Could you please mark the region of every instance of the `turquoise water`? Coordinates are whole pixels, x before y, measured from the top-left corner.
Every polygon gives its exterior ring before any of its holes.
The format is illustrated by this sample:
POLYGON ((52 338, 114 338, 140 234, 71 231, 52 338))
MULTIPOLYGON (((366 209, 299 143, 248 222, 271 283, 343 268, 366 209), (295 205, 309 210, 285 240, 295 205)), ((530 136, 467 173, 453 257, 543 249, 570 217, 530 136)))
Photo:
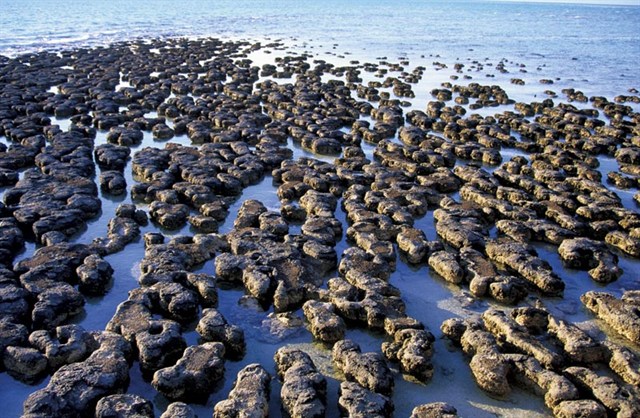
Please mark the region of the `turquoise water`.
MULTIPOLYGON (((549 87, 536 83, 541 78, 555 79, 554 88, 577 87, 589 95, 613 96, 626 93, 628 88, 640 88, 640 7, 476 2, 410 1, 399 3, 376 1, 223 1, 190 0, 177 3, 165 0, 137 1, 103 1, 0 0, 0 55, 14 56, 21 53, 99 45, 139 38, 186 36, 213 36, 233 39, 282 40, 292 49, 310 51, 331 62, 347 62, 353 59, 377 61, 383 56, 394 62, 400 57, 411 59, 411 66, 426 65, 425 78, 415 89, 414 108, 424 109, 430 89, 449 79, 453 62, 464 62, 468 70, 475 60, 486 68, 472 73, 476 82, 502 85, 513 99, 531 101, 549 87), (438 73, 431 65, 435 60, 449 64, 449 70, 438 73), (494 65, 505 62, 510 74, 498 74, 494 65), (509 85, 512 77, 526 78, 526 86, 509 85)), ((445 400, 457 407, 463 417, 507 416, 549 416, 541 398, 516 389, 507 400, 492 399, 476 387, 463 354, 438 338, 433 361, 437 371, 432 382, 424 387, 397 376, 394 398, 397 417, 408 416, 416 404, 445 400)), ((228 362, 225 380, 204 405, 195 406, 200 417, 211 416, 213 405, 227 396, 237 372, 248 363, 257 362, 272 370, 274 351, 282 344, 298 343, 311 352, 320 369, 329 376, 328 417, 337 416, 337 385, 326 350, 314 344, 311 336, 303 327, 283 341, 274 340, 264 329, 267 313, 239 304, 242 289, 220 290, 220 310, 230 322, 243 325, 251 349, 242 361, 228 362)), ((427 266, 413 267, 400 263, 390 282, 401 289, 409 314, 423 322, 436 336, 442 320, 485 310, 489 301, 469 301, 464 292, 431 274, 427 266)), ((74 320, 88 329, 103 329, 129 290, 136 287, 144 245, 140 241, 130 244, 125 251, 106 257, 116 271, 113 288, 104 297, 88 299, 84 314, 74 320)), ((583 273, 563 268, 554 247, 539 244, 536 248, 568 285, 563 299, 544 300, 552 314, 580 323, 590 319, 577 298, 587 290, 603 289, 583 273)), ((47 383, 48 378, 34 386, 23 385, 0 372, 0 417, 19 416, 25 397, 47 383)), ((130 202, 130 197, 113 199, 103 196, 102 217, 92 221, 76 241, 87 243, 106 232, 106 224, 121 201, 130 202)), ((268 175, 261 182, 246 189, 230 212, 235 213, 244 199, 257 198, 274 210, 279 204, 268 175)), ((137 364, 132 367, 130 392, 140 394, 153 402, 158 416, 168 404, 140 375, 137 364)), ((619 295, 623 290, 640 287, 636 274, 638 262, 623 257, 620 263, 626 274, 605 289, 619 295)), ((359 342, 365 351, 378 351, 382 337, 354 327, 346 336, 359 342)), ((431 211, 415 223, 432 239, 436 239, 431 211)), ((271 416, 280 416, 279 385, 274 379, 272 389, 271 416)), ((276 55, 254 54, 255 63, 272 62, 276 55)), ((196 335, 192 328, 184 334, 190 344, 196 343, 196 335)), ((233 222, 232 214, 221 227, 221 232, 229 231, 233 222)), ((20 258, 31 256, 35 245, 29 243, 20 258)), ((125 170, 128 185, 133 184, 130 164, 125 170)), ((155 143, 146 133, 145 142, 132 151, 155 143)), ((208 262, 199 269, 213 273, 213 262, 208 262)), ((171 234, 194 234, 188 226, 171 234)), ((336 247, 339 255, 347 245, 345 238, 336 247)), ((293 145, 295 157, 307 154, 293 145)), ((344 221, 345 215, 339 208, 335 216, 344 221)), ((64 128, 69 120, 53 120, 64 128)), ((491 114, 505 109, 480 109, 491 114)), ((141 232, 157 230, 151 224, 141 232)), ((182 142, 186 138, 174 138, 170 142, 182 142)), ((105 140, 102 132, 95 145, 105 140)))

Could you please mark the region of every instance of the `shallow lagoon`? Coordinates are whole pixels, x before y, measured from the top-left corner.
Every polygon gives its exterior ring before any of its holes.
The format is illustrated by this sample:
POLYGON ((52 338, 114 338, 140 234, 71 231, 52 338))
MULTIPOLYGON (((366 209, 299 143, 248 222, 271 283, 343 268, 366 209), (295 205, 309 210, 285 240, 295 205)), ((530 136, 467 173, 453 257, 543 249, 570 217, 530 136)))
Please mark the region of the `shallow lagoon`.
MULTIPOLYGON (((505 400, 492 399, 476 387, 463 354, 440 337, 439 327, 444 319, 482 312, 492 302, 472 299, 465 290, 449 284, 431 272, 427 266, 409 266, 400 260, 390 282, 401 290, 408 314, 423 322, 437 337, 433 360, 436 372, 432 381, 425 386, 406 379, 396 372, 395 416, 408 416, 415 405, 433 401, 445 401, 454 405, 462 416, 545 416, 549 414, 541 398, 517 389, 505 400)), ((327 416, 337 416, 337 390, 339 383, 330 363, 330 351, 313 341, 311 334, 302 327, 293 331, 283 341, 268 333, 265 320, 270 311, 264 312, 251 304, 239 303, 244 293, 242 289, 221 289, 219 309, 229 322, 243 325, 249 349, 243 361, 227 362, 225 379, 204 406, 194 406, 200 416, 210 416, 214 404, 227 396, 237 372, 248 363, 259 362, 271 371, 274 351, 282 344, 297 344, 310 351, 319 368, 329 379, 329 395, 327 416)), ((115 270, 113 287, 104 297, 88 298, 84 315, 74 318, 75 322, 88 329, 103 329, 119 303, 126 299, 127 292, 137 286, 138 264, 144 253, 143 244, 141 238, 121 252, 105 257, 115 270)), ((591 316, 582 307, 578 299, 586 290, 603 289, 588 277, 586 273, 565 269, 552 245, 535 244, 540 256, 550 262, 554 269, 564 280, 567 286, 564 298, 545 298, 543 302, 553 315, 578 323, 600 335, 591 316)), ((533 100, 547 87, 537 84, 540 73, 517 73, 527 82, 525 86, 509 85, 514 74, 496 73, 490 65, 468 82, 498 84, 519 100, 533 100)), ((445 70, 434 70, 428 58, 410 58, 411 66, 424 65, 427 69, 422 81, 413 87, 417 98, 409 100, 416 109, 423 109, 430 98, 429 91, 446 81, 451 81, 453 63, 445 70)), ((247 188, 229 211, 230 215, 220 227, 220 233, 231 230, 235 214, 245 199, 261 200, 270 209, 278 209, 279 204, 271 178, 268 174, 258 183, 247 188)), ((0 383, 3 387, 0 397, 8 416, 18 416, 27 395, 47 383, 48 378, 34 386, 22 385, 1 372, 0 383)), ((131 201, 129 196, 116 198, 100 194, 103 202, 101 216, 89 222, 86 229, 73 238, 74 242, 89 243, 93 238, 106 235, 106 223, 114 214, 118 204, 131 201)), ((130 391, 153 401, 157 414, 164 410, 168 402, 145 381, 136 364, 132 367, 130 391)), ((618 280, 605 288, 618 296, 625 290, 640 288, 635 272, 640 263, 622 256, 620 265, 626 273, 618 280)), ((358 328, 350 328, 346 335, 362 345, 363 351, 379 351, 383 336, 358 328)), ((430 240, 436 238, 433 222, 432 210, 416 222, 416 227, 423 229, 430 240)), ((329 61, 345 64, 354 57, 326 50, 318 56, 329 61)), ((280 412, 278 403, 279 383, 274 379, 272 386, 271 416, 278 416, 280 412)), ((295 157, 308 156, 330 161, 334 157, 323 157, 311 154, 290 141, 295 157)), ((163 146, 167 141, 155 141, 146 133, 142 145, 132 147, 132 153, 147 146, 163 146)), ((283 53, 279 51, 273 54, 256 53, 251 57, 258 66, 283 53)), ((638 210, 630 192, 614 189, 621 197, 626 207, 638 210)), ((167 235, 191 235, 196 232, 189 226, 174 231, 160 230, 167 235)), ((603 158, 601 168, 606 172, 617 169, 615 160, 603 158)), ((184 333, 189 344, 198 343, 194 325, 184 333)), ((30 256, 36 246, 29 242, 24 251, 15 261, 30 256)), ((134 183, 129 162, 124 172, 129 187, 134 183)), ((335 248, 339 254, 349 245, 344 236, 335 248)), ((202 265, 199 271, 213 273, 213 260, 202 265)), ((513 155, 520 154, 518 150, 504 150, 505 162, 513 155)), ((574 86, 570 81, 563 81, 551 87, 558 92, 563 85, 574 86)), ((481 111, 495 113, 512 109, 506 106, 481 111)), ((189 145, 185 135, 168 141, 189 145)), ((345 213, 339 207, 335 216, 345 224, 345 213)), ((105 132, 98 134, 95 146, 105 142, 105 132)), ((366 154, 371 157, 374 145, 363 144, 366 154)), ((151 222, 141 233, 159 229, 151 222)), ((68 120, 52 120, 62 127, 68 126, 68 120)), ((299 226, 291 225, 290 233, 299 232, 299 226)), ((528 302, 532 303, 536 296, 533 292, 528 302)), ((292 41, 294 51, 301 48, 292 41)), ((515 72, 519 66, 514 64, 511 70, 515 72)), ((137 203, 145 210, 147 205, 137 203)))

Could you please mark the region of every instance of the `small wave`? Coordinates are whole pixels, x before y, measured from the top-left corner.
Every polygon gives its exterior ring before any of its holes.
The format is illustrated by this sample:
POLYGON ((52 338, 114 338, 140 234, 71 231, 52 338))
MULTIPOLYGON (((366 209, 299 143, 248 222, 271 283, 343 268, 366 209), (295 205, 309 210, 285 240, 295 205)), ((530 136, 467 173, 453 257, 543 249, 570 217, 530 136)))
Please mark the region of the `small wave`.
POLYGON ((91 39, 91 35, 87 34, 83 34, 76 36, 64 36, 57 38, 47 38, 39 40, 39 44, 40 43, 48 45, 65 44, 71 44, 86 41, 91 39))

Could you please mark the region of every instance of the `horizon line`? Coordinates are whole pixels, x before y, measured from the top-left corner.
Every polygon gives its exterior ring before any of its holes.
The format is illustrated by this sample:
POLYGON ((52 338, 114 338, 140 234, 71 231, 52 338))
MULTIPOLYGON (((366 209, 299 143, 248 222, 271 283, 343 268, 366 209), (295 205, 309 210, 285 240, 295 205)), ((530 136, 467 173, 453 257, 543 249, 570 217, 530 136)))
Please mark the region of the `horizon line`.
POLYGON ((556 4, 579 5, 588 5, 611 6, 627 6, 640 7, 640 0, 588 0, 584 1, 578 0, 484 0, 490 2, 497 2, 520 3, 541 3, 556 4))

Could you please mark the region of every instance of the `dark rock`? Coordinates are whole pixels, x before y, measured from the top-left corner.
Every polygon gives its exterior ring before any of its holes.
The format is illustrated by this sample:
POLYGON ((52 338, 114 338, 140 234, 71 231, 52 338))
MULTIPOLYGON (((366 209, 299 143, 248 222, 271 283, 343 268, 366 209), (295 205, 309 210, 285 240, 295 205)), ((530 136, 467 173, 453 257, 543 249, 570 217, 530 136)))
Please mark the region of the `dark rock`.
POLYGON ((240 415, 259 418, 268 416, 269 402, 269 393, 271 377, 263 367, 258 364, 250 364, 244 368, 239 372, 233 387, 227 399, 219 402, 215 405, 213 417, 217 418, 236 417, 240 415))
POLYGON ((387 395, 391 394, 393 390, 394 382, 391 372, 384 358, 378 353, 371 352, 362 354, 360 348, 357 344, 350 340, 342 340, 335 343, 332 352, 332 357, 335 364, 344 374, 347 380, 356 382, 363 387, 374 392, 387 395))
POLYGON ((30 305, 28 299, 30 295, 28 291, 21 287, 14 277, 13 273, 8 270, 0 270, 0 310, 3 314, 2 317, 8 321, 21 322, 29 316, 30 310, 30 305))
MULTIPOLYGON (((0 218, 0 256, 2 260, 0 265, 11 263, 11 262, 16 254, 24 245, 24 239, 22 231, 20 229, 18 224, 14 218, 8 217, 10 218, 0 218)), ((0 216, 2 216, 2 210, 0 210, 0 216)))
POLYGON ((47 371, 47 360, 44 355, 34 348, 26 347, 9 346, 4 349, 2 357, 4 368, 8 374, 17 379, 26 383, 34 383, 40 379, 47 371))
POLYGON ((159 282, 150 287, 153 297, 155 303, 157 300, 157 307, 172 319, 181 323, 188 323, 196 319, 198 313, 199 299, 196 293, 192 290, 178 283, 159 282))
POLYGON ((127 342, 135 344, 137 334, 149 329, 151 326, 152 316, 150 308, 151 301, 147 300, 138 301, 129 299, 119 304, 114 315, 106 326, 106 330, 115 333, 122 335, 127 342))
POLYGON ((217 278, 222 281, 232 283, 241 283, 242 281, 243 272, 249 261, 243 256, 237 256, 227 253, 221 253, 215 260, 215 269, 217 278))
POLYGON ((387 418, 392 416, 394 407, 392 401, 386 396, 366 389, 353 382, 342 382, 340 386, 338 406, 342 414, 353 417, 387 418))
POLYGON ((330 303, 325 303, 313 300, 308 300, 303 306, 303 311, 307 320, 309 321, 312 335, 321 341, 331 343, 341 340, 344 336, 346 326, 342 318, 335 313, 335 307, 330 303))
POLYGON ((76 270, 79 280, 79 290, 85 294, 98 295, 104 294, 108 285, 112 281, 113 270, 110 264, 97 255, 90 255, 84 259, 83 264, 79 266, 76 270))
POLYGON ((50 329, 65 322, 70 318, 82 312, 85 302, 81 294, 74 288, 68 284, 64 283, 59 283, 42 291, 38 294, 37 299, 32 311, 32 321, 34 329, 50 329))
POLYGON ((215 218, 199 215, 195 215, 193 216, 189 216, 188 219, 189 224, 193 226, 196 230, 202 233, 213 233, 218 231, 219 223, 215 218))
POLYGON ((153 387, 169 399, 186 401, 191 400, 203 400, 213 391, 216 382, 224 377, 224 346, 220 343, 207 342, 201 345, 188 347, 175 365, 161 369, 155 372, 152 383, 153 387))
POLYGON ((127 417, 146 418, 154 418, 153 404, 140 396, 133 394, 117 394, 104 397, 96 404, 95 418, 123 418, 127 417))
POLYGON ((217 281, 215 276, 204 273, 187 273, 187 281, 192 288, 197 292, 200 297, 200 304, 205 307, 215 307, 218 303, 217 281))
POLYGON ((28 330, 26 326, 22 324, 12 322, 10 317, 2 317, 0 320, 0 357, 7 346, 26 346, 28 339, 28 330))
POLYGON ((226 355, 230 358, 238 359, 244 356, 246 349, 244 334, 242 328, 234 325, 228 324, 226 320, 218 310, 210 308, 202 311, 202 317, 197 325, 196 330, 204 341, 209 341, 220 342, 224 344, 226 355))
POLYGON ((457 418, 458 416, 456 408, 446 403, 442 402, 436 402, 432 403, 416 406, 413 410, 410 418, 457 418))
POLYGON ((125 168, 131 152, 130 148, 111 144, 104 144, 96 147, 94 153, 97 164, 103 169, 112 170, 122 170, 125 168))
POLYGON ((246 200, 239 209, 237 217, 234 223, 234 228, 238 229, 246 227, 259 227, 259 218, 262 214, 267 212, 266 207, 260 202, 256 200, 246 200))
POLYGON ((180 357, 186 347, 186 343, 181 334, 180 324, 169 320, 150 320, 147 328, 135 334, 135 340, 139 353, 140 367, 144 373, 152 373, 173 363, 180 357))
POLYGON ((180 402, 173 402, 167 407, 166 411, 162 414, 160 418, 197 418, 192 408, 188 405, 184 403, 180 402))
POLYGON ((181 228, 185 224, 190 213, 189 207, 183 204, 172 204, 156 201, 154 201, 149 208, 149 213, 152 219, 159 223, 161 226, 170 230, 181 228))
POLYGON ((101 398, 125 390, 129 380, 129 365, 126 358, 127 354, 116 348, 120 345, 114 343, 120 336, 112 339, 103 339, 99 348, 90 355, 86 360, 61 367, 51 378, 47 386, 31 394, 24 403, 23 410, 23 417, 66 416, 85 416, 94 414, 96 404, 101 398))
POLYGON ((99 181, 101 189, 105 192, 115 196, 125 194, 126 192, 126 181, 123 175, 119 171, 111 170, 103 171, 100 175, 99 181))
POLYGON ((282 217, 279 213, 275 212, 268 211, 259 215, 258 219, 259 227, 264 231, 272 234, 278 237, 283 237, 288 233, 289 229, 289 225, 282 217))
POLYGON ((324 245, 333 246, 342 235, 342 226, 336 218, 329 216, 308 216, 301 228, 301 232, 305 236, 315 240, 324 245))
POLYGON ((623 271, 617 266, 618 262, 618 257, 610 251, 603 243, 586 238, 575 238, 577 239, 564 240, 557 250, 565 264, 572 268, 585 269, 589 269, 589 274, 592 279, 601 283, 608 283, 616 280, 622 275, 623 271))
POLYGON ((69 364, 81 361, 88 357, 96 344, 93 336, 78 325, 65 325, 58 327, 51 331, 39 330, 33 332, 29 337, 30 344, 44 354, 48 362, 49 369, 55 371, 65 364, 69 364))
POLYGON ((160 123, 153 126, 152 130, 153 138, 161 140, 167 140, 173 138, 175 134, 174 130, 170 128, 170 127, 163 123, 160 123))
POLYGON ((305 241, 302 248, 306 260, 311 264, 313 269, 318 272, 319 276, 324 276, 337 268, 337 263, 338 259, 336 251, 332 246, 323 244, 313 239, 305 241))
POLYGON ((616 298, 610 294, 602 292, 589 291, 581 296, 581 300, 586 307, 594 314, 601 319, 615 331, 636 343, 640 343, 640 316, 637 306, 616 298))
MULTIPOLYGON (((139 130, 134 129, 130 129, 122 127, 111 127, 106 137, 109 143, 128 147, 134 145, 141 143, 143 139, 143 132, 139 130)), ((98 124, 98 128, 102 129, 107 128, 99 126, 98 124)))
MULTIPOLYGON (((148 245, 145 249, 145 256, 141 263, 140 269, 144 273, 191 270, 196 266, 205 262, 212 258, 220 244, 220 239, 212 234, 206 235, 197 235, 193 237, 177 237, 166 243, 161 243, 153 245, 148 245)), ((160 237, 154 236, 152 241, 160 240, 160 237)))
POLYGON ((319 373, 310 357, 303 351, 288 347, 281 347, 276 353, 274 358, 279 376, 282 380, 281 396, 283 407, 287 414, 293 418, 319 418, 325 416, 326 392, 326 379, 319 373))

